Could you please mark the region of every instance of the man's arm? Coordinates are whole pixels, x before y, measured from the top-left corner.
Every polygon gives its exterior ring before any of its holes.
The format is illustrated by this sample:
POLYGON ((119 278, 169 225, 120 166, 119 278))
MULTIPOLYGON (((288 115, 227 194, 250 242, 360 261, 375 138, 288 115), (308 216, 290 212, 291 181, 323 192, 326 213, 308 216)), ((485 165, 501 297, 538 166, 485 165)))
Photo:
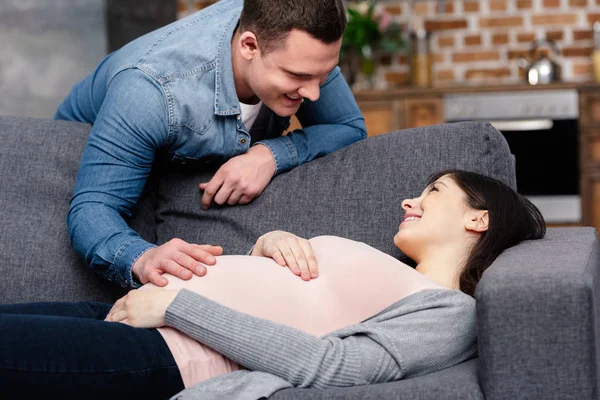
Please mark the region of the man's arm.
POLYGON ((141 194, 151 169, 156 150, 167 142, 168 124, 165 102, 160 89, 154 81, 139 70, 131 69, 122 72, 113 78, 90 134, 79 168, 75 190, 70 205, 68 220, 69 231, 73 247, 83 257, 92 269, 123 286, 135 286, 131 272, 132 265, 142 253, 155 246, 145 241, 127 225, 123 217, 129 217, 141 194))
POLYGON ((167 272, 185 279, 191 278, 193 272, 199 275, 206 274, 206 268, 201 263, 214 264, 214 255, 222 254, 222 248, 190 244, 178 239, 172 240, 158 247, 145 241, 127 225, 123 217, 129 217, 146 183, 157 150, 166 145, 169 137, 169 128, 166 103, 161 87, 151 78, 139 70, 129 69, 120 73, 110 82, 105 99, 93 126, 80 164, 75 191, 70 206, 68 217, 69 231, 73 247, 86 261, 92 269, 125 287, 139 287, 133 276, 143 283, 151 281, 160 287, 166 285, 167 281, 161 274, 167 272))
POLYGON ((363 139, 367 136, 366 128, 363 117, 351 91, 344 79, 338 66, 329 75, 327 80, 321 87, 319 99, 314 103, 306 99, 296 115, 303 128, 292 131, 285 136, 258 142, 268 147, 274 156, 276 164, 276 174, 289 170, 318 157, 323 156, 363 139))

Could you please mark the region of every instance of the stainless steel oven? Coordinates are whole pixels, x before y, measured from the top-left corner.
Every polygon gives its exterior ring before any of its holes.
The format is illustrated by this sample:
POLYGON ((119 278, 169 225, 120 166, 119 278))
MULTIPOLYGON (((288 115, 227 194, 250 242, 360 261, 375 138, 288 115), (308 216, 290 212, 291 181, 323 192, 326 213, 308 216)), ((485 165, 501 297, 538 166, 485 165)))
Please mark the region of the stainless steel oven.
POLYGON ((516 163, 517 191, 529 198, 541 211, 548 223, 581 223, 581 208, 579 167, 578 124, 579 111, 578 94, 576 90, 561 89, 559 90, 542 90, 495 92, 447 95, 444 100, 446 122, 472 120, 489 121, 504 135, 515 158, 516 163))

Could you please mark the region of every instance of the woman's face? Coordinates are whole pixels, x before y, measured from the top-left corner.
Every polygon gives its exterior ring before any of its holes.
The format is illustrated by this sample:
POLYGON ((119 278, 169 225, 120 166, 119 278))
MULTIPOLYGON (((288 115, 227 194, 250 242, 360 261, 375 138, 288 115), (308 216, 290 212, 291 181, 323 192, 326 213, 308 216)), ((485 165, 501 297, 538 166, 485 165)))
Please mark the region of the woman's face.
POLYGON ((408 256, 417 262, 425 249, 455 244, 460 246, 464 237, 472 233, 469 229, 474 217, 479 210, 470 209, 465 202, 465 194, 449 175, 445 175, 427 187, 418 198, 404 200, 401 204, 404 214, 397 233, 394 238, 394 243, 408 256))

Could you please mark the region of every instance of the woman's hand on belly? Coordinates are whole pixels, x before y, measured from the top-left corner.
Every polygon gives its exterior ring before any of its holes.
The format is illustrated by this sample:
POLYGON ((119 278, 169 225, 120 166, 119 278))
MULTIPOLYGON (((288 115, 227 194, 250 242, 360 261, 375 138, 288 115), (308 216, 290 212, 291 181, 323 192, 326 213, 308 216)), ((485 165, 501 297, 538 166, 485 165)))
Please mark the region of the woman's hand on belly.
POLYGON ((251 255, 271 258, 281 266, 286 266, 296 275, 307 281, 318 277, 318 264, 311 243, 306 239, 297 236, 291 233, 283 231, 271 231, 259 238, 251 255))
POLYGON ((105 319, 105 321, 123 323, 134 327, 145 328, 157 328, 165 325, 165 315, 167 309, 179 292, 179 290, 157 289, 148 289, 146 290, 133 290, 116 302, 105 319))

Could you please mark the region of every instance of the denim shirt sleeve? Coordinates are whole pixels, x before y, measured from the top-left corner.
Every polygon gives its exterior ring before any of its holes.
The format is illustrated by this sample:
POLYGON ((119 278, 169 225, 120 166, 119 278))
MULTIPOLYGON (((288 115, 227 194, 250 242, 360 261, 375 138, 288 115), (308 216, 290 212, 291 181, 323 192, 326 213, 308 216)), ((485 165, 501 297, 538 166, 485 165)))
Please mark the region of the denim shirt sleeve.
POLYGON ((145 241, 126 224, 124 217, 130 216, 148 178, 157 148, 166 144, 169 132, 168 116, 164 96, 160 87, 155 81, 140 70, 128 69, 117 74, 110 83, 87 142, 79 169, 75 191, 71 201, 67 220, 71 241, 74 248, 96 272, 124 287, 138 287, 132 276, 132 265, 142 253, 155 246, 145 241))
POLYGON ((258 142, 268 147, 274 156, 277 174, 291 169, 316 158, 330 153, 365 138, 367 134, 364 120, 352 93, 337 66, 329 75, 328 79, 321 87, 319 99, 315 102, 306 100, 296 114, 303 128, 295 130, 287 135, 258 142))

